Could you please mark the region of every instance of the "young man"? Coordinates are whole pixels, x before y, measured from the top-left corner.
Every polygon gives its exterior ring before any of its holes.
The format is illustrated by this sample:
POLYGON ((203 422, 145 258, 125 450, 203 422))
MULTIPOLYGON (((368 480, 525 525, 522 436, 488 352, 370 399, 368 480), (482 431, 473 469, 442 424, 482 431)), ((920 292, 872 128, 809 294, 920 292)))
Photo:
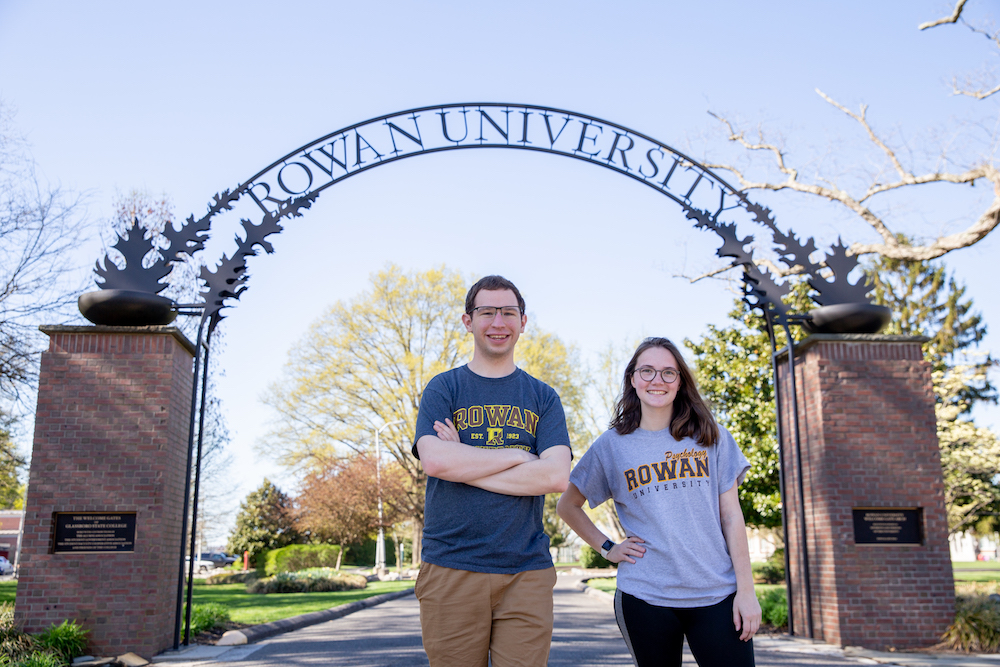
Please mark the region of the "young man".
POLYGON ((415 591, 420 604, 423 643, 432 667, 486 667, 489 657, 494 667, 543 666, 547 663, 553 624, 552 590, 556 577, 541 519, 545 493, 565 491, 572 457, 562 404, 552 388, 514 366, 514 348, 526 324, 525 303, 515 285, 500 276, 486 276, 469 289, 462 321, 474 337, 474 355, 468 364, 433 377, 422 395, 413 450, 427 475, 422 564, 415 591))

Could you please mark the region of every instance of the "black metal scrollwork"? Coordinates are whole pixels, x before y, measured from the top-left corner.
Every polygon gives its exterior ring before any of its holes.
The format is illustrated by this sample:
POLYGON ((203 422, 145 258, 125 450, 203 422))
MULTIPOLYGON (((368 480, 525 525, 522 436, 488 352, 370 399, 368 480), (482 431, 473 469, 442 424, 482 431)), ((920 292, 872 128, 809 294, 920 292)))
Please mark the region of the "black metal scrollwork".
MULTIPOLYGON (((810 259, 818 250, 812 237, 802 242, 793 232, 781 232, 768 208, 749 201, 746 195, 691 158, 665 144, 633 130, 591 116, 542 106, 494 103, 467 103, 418 108, 383 116, 338 130, 287 154, 234 189, 215 195, 206 215, 196 221, 191 215, 179 231, 169 227, 162 233, 162 257, 145 268, 141 260, 153 247, 153 239, 137 232, 126 233, 114 247, 126 260, 123 270, 107 259, 96 270, 100 289, 155 295, 162 290, 171 266, 204 249, 212 218, 246 196, 263 214, 258 225, 241 218, 245 238, 236 237, 237 250, 221 259, 215 270, 201 269, 203 312, 211 331, 223 317, 221 310, 233 304, 247 288, 246 258, 261 249, 268 253, 274 251, 266 237, 282 231, 281 218, 300 217, 322 191, 344 179, 380 165, 426 153, 477 148, 502 148, 539 151, 582 160, 620 173, 653 188, 682 207, 696 228, 714 231, 723 241, 716 254, 743 268, 745 301, 775 324, 787 324, 790 314, 782 299, 790 290, 787 282, 781 283, 755 263, 751 247, 753 236, 738 237, 734 217, 742 216, 770 230, 779 260, 806 275, 816 303, 822 307, 852 305, 851 312, 873 308, 866 298, 868 288, 862 279, 853 283, 847 279, 858 263, 839 242, 819 263, 810 259)), ((798 321, 815 321, 816 317, 792 316, 798 321)), ((101 321, 105 323, 151 323, 101 321)))

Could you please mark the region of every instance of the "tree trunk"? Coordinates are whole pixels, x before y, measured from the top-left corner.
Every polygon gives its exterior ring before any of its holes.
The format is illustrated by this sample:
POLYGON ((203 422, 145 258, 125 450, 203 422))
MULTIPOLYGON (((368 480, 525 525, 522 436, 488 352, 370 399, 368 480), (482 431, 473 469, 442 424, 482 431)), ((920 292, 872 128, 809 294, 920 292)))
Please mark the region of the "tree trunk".
POLYGON ((422 516, 414 515, 411 520, 412 530, 412 544, 413 544, 411 557, 413 567, 419 567, 421 563, 422 541, 422 535, 423 525, 422 516))
POLYGON ((338 545, 339 548, 336 562, 335 569, 339 572, 341 568, 342 558, 344 547, 342 543, 338 545))

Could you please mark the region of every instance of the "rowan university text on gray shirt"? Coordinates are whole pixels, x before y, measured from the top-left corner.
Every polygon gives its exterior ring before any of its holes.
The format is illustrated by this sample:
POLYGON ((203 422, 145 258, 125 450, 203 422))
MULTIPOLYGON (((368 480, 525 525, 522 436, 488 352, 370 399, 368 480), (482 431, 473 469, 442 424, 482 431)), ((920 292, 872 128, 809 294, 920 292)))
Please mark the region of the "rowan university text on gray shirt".
POLYGON ((625 437, 610 429, 597 439, 572 471, 570 481, 583 493, 592 508, 613 497, 621 523, 628 536, 638 536, 645 541, 646 553, 634 563, 620 562, 618 569, 618 588, 653 605, 669 607, 702 607, 716 604, 736 590, 735 570, 722 532, 719 496, 743 480, 750 466, 728 431, 720 426, 720 441, 707 449, 688 437, 678 442, 667 429, 653 432, 639 429, 625 437))

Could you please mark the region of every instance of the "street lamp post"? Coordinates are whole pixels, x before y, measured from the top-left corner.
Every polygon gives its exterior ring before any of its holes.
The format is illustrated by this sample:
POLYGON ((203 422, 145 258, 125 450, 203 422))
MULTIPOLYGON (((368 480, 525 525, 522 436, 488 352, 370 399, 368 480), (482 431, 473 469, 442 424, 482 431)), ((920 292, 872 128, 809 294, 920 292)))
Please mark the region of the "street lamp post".
POLYGON ((375 573, 381 573, 385 568, 386 561, 384 532, 383 523, 383 510, 381 490, 381 477, 380 473, 381 465, 380 433, 390 426, 398 424, 404 423, 404 419, 386 423, 375 432, 376 454, 377 493, 378 529, 378 533, 376 545, 375 568, 375 573))

